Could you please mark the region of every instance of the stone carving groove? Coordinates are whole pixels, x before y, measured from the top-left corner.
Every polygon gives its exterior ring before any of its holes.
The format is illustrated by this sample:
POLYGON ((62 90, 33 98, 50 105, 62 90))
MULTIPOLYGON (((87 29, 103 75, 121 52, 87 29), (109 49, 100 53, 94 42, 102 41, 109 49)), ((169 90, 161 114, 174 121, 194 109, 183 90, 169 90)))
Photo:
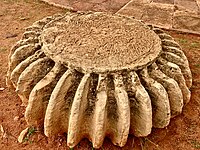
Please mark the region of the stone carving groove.
MULTIPOLYGON (((27 28, 22 38, 11 50, 9 58, 9 67, 7 77, 7 84, 15 88, 23 103, 26 107, 25 117, 28 125, 35 126, 44 127, 44 132, 46 136, 52 136, 66 132, 68 146, 73 147, 78 144, 82 138, 88 138, 93 144, 93 148, 100 148, 105 137, 109 137, 115 145, 124 146, 126 142, 129 133, 139 137, 146 136, 151 133, 152 127, 159 128, 165 128, 169 123, 171 118, 176 116, 182 112, 183 106, 189 102, 191 96, 189 89, 192 84, 192 78, 187 59, 178 43, 169 35, 165 33, 159 28, 149 27, 134 19, 116 15, 112 15, 101 13, 70 13, 63 15, 57 15, 48 17, 36 22, 31 26, 27 28), (80 45, 84 43, 79 43, 82 38, 76 41, 76 37, 72 27, 68 28, 68 26, 89 19, 89 24, 83 24, 86 28, 82 31, 75 24, 73 28, 80 31, 79 35, 84 34, 87 32, 87 25, 94 29, 89 32, 95 32, 91 38, 98 36, 98 26, 105 26, 98 18, 103 18, 106 23, 110 18, 117 22, 119 26, 118 32, 122 35, 123 24, 130 34, 129 36, 133 36, 132 41, 139 39, 141 43, 144 37, 140 37, 140 31, 144 32, 147 40, 143 45, 134 47, 138 50, 133 55, 138 56, 129 58, 128 55, 132 55, 125 51, 120 52, 113 48, 115 54, 109 53, 104 55, 108 62, 101 62, 101 59, 91 63, 89 59, 93 60, 95 56, 89 56, 91 51, 90 47, 95 47, 92 42, 88 48, 86 44, 87 53, 79 51, 77 43, 80 45), (116 58, 127 57, 127 61, 109 63, 109 58, 112 62, 116 58), (65 33, 65 28, 71 32, 71 37, 65 33), (64 44, 63 38, 69 42, 64 44), (130 26, 135 27, 133 32, 130 26), (72 55, 75 50, 78 54, 72 55), (84 56, 79 58, 79 53, 84 56), (116 57, 110 58, 111 54, 116 57), (73 41, 75 45, 70 45, 73 41), (136 35, 134 32, 138 32, 135 40, 136 35), (68 54, 64 55, 65 51, 68 54), (78 63, 82 59, 83 61, 78 63), (125 64, 131 62, 131 64, 125 64)), ((104 47, 105 52, 99 51, 97 55, 108 52, 112 47, 108 43, 108 47, 104 47)), ((125 29, 121 38, 128 38, 125 29)), ((116 41, 111 34, 109 37, 110 42, 116 41)), ((112 33, 113 30, 104 32, 107 38, 106 34, 112 33)), ((119 41, 125 41, 125 45, 127 39, 119 39, 119 41)), ((130 47, 135 45, 128 45, 125 49, 130 47)), ((107 39, 104 41, 97 41, 104 43, 107 39)), ((102 49, 101 45, 97 48, 102 49)), ((112 26, 106 28, 112 29, 112 26)), ((118 45, 123 44, 119 42, 118 45)))

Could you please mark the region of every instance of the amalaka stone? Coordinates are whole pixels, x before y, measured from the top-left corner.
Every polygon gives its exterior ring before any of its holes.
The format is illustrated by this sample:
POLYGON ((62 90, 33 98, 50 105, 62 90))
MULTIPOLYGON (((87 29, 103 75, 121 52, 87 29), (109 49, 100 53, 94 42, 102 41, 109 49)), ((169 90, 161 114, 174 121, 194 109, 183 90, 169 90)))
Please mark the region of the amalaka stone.
MULTIPOLYGON (((26 107, 25 118, 29 126, 44 127, 44 132, 47 137, 67 133, 67 143, 70 148, 75 146, 84 138, 88 138, 93 144, 93 148, 100 148, 103 143, 105 137, 110 138, 113 144, 123 147, 126 143, 129 134, 139 137, 144 137, 151 133, 152 127, 159 128, 165 128, 169 123, 171 118, 176 116, 182 112, 183 106, 189 102, 191 94, 189 90, 192 84, 192 78, 187 59, 180 46, 174 39, 159 28, 150 27, 135 19, 115 14, 97 13, 86 13, 80 12, 48 17, 35 23, 27 29, 21 40, 12 49, 9 58, 9 66, 7 82, 13 85, 26 107)), ((19 141, 22 141, 27 132, 27 128, 20 135, 19 141)), ((152 4, 147 1, 145 3, 151 4, 151 11, 156 4, 152 4)))

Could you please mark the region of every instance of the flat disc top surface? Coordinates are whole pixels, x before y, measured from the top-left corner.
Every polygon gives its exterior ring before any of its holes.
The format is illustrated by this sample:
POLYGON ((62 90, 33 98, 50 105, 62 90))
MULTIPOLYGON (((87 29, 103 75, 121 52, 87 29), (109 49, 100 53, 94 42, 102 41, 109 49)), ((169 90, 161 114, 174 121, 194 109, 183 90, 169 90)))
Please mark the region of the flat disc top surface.
POLYGON ((121 16, 117 15, 112 15, 101 13, 92 13, 90 14, 70 14, 59 20, 47 24, 44 30, 41 34, 41 38, 43 45, 44 52, 55 61, 59 61, 60 62, 76 69, 80 69, 86 72, 98 72, 115 71, 125 69, 130 69, 135 70, 144 66, 150 63, 156 58, 157 58, 161 50, 161 43, 159 38, 154 32, 149 29, 142 23, 134 19, 121 16))

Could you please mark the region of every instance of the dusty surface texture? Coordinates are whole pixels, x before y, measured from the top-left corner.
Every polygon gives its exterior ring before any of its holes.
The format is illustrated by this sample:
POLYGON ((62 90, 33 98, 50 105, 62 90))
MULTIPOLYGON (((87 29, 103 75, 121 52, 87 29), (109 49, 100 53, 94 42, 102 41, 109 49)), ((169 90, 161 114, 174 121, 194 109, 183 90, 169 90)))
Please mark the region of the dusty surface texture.
MULTIPOLYGON (((23 32, 23 27, 26 27, 30 25, 36 20, 38 20, 46 15, 50 15, 56 12, 62 11, 37 2, 38 1, 19 1, 17 4, 10 1, 1 2, 1 17, 4 21, 0 23, 4 30, 1 30, 1 41, 2 45, 1 50, 1 71, 0 86, 2 87, 0 90, 0 97, 1 101, 0 105, 1 133, 2 138, 0 141, 0 146, 3 150, 12 149, 67 149, 66 144, 65 137, 61 136, 54 138, 45 138, 41 131, 37 131, 34 129, 30 129, 26 138, 23 144, 17 143, 17 137, 22 130, 26 128, 26 124, 24 120, 24 108, 21 104, 21 102, 14 92, 6 88, 5 83, 5 78, 7 67, 7 56, 8 56, 10 47, 19 39, 23 32), (26 18, 29 14, 31 18, 26 18), (42 10, 42 14, 38 13, 42 10)), ((166 150, 183 149, 189 150, 198 149, 200 144, 199 113, 199 71, 200 73, 199 66, 199 37, 185 34, 185 35, 172 32, 170 33, 182 46, 185 53, 189 60, 193 75, 194 81, 193 81, 191 102, 184 108, 183 114, 171 120, 171 122, 167 129, 153 129, 153 133, 146 138, 136 138, 130 135, 127 143, 123 149, 128 149, 132 148, 139 149, 143 147, 147 149, 162 149, 166 150)), ((92 149, 91 143, 84 139, 75 149, 92 149)), ((108 139, 106 139, 101 149, 120 149, 112 145, 108 139)), ((181 57, 181 53, 177 52, 181 57)))
POLYGON ((61 62, 70 66, 74 66, 74 68, 82 68, 86 72, 102 72, 126 69, 135 70, 139 69, 155 60, 161 52, 161 41, 158 36, 154 32, 150 30, 140 22, 136 20, 116 15, 108 15, 101 13, 96 13, 94 14, 91 13, 87 14, 74 14, 68 15, 60 20, 52 22, 45 26, 44 30, 41 34, 41 41, 43 44, 43 49, 45 53, 57 62, 61 62))

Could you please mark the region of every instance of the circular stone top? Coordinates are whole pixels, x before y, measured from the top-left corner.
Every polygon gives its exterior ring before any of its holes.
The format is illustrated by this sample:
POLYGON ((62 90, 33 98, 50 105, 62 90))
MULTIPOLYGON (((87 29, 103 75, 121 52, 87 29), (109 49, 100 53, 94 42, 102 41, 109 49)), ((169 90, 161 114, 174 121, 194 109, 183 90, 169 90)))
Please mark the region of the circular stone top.
POLYGON ((60 62, 74 69, 84 72, 99 72, 97 73, 117 71, 126 69, 133 70, 141 69, 141 68, 150 64, 157 58, 162 49, 161 44, 160 38, 155 33, 142 23, 132 18, 116 15, 107 14, 103 13, 75 13, 71 14, 68 14, 64 17, 50 23, 46 25, 44 29, 41 34, 41 40, 45 54, 57 62, 60 62))

